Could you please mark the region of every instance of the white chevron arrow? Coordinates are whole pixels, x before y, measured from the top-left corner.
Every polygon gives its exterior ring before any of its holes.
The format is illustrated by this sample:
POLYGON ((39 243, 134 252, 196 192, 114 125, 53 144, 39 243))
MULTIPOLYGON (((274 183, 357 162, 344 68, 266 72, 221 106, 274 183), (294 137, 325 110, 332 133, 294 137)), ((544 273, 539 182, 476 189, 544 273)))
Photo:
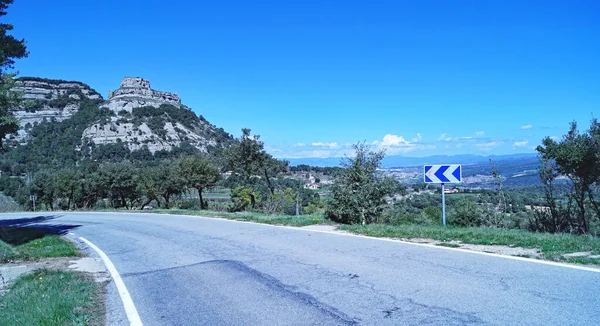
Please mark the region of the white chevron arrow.
POLYGON ((460 164, 447 164, 445 165, 428 165, 424 166, 424 171, 426 171, 424 177, 424 183, 462 183, 462 170, 460 164), (446 169, 440 176, 438 171, 441 169, 446 169), (454 175, 458 169, 458 177, 454 175))

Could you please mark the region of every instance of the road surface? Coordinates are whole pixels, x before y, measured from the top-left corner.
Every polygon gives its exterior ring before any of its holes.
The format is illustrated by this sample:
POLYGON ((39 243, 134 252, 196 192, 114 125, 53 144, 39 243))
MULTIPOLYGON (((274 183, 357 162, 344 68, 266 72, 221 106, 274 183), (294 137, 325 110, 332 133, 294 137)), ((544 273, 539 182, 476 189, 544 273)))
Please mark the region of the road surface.
MULTIPOLYGON (((72 239, 85 238, 106 253, 120 274, 144 325, 479 325, 598 325, 600 318, 600 273, 439 248, 413 245, 370 238, 318 232, 301 229, 196 217, 137 213, 51 213, 1 214, 0 222, 6 225, 19 218, 19 225, 43 225, 68 230, 72 239)), ((111 281, 107 291, 108 320, 111 325, 127 325, 128 321, 115 285, 111 281)))

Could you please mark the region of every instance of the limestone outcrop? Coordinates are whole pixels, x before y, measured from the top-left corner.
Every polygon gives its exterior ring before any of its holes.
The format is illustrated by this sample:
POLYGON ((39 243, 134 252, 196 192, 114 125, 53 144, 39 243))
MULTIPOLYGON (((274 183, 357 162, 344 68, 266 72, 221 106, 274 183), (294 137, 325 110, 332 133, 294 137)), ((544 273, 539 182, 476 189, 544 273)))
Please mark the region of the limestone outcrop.
POLYGON ((110 109, 91 114, 80 116, 77 121, 81 142, 73 146, 78 149, 93 148, 90 144, 101 145, 122 143, 132 151, 148 148, 151 153, 162 150, 169 151, 186 143, 204 152, 229 146, 233 138, 221 128, 217 128, 182 104, 178 94, 153 90, 148 80, 141 78, 124 77, 119 89, 109 92, 108 100, 104 101, 99 93, 83 83, 27 77, 19 79, 15 91, 21 92, 24 100, 21 106, 11 111, 20 121, 21 128, 16 136, 11 134, 7 138, 14 144, 34 140, 28 133, 35 125, 43 122, 62 121, 70 118, 81 109, 84 104, 92 104, 97 108, 110 109), (95 118, 81 123, 82 119, 95 114, 95 118))
POLYGON ((102 96, 88 85, 79 82, 47 79, 32 77, 21 77, 16 80, 16 86, 13 90, 22 94, 23 101, 22 105, 11 109, 14 116, 20 120, 20 129, 17 135, 10 135, 6 138, 22 143, 26 141, 28 137, 28 130, 36 124, 42 123, 44 121, 61 121, 70 118, 74 113, 78 111, 84 100, 90 100, 99 102, 103 100, 102 96))
POLYGON ((186 142, 203 152, 207 152, 209 146, 218 147, 217 141, 208 135, 201 135, 188 128, 180 123, 166 123, 159 132, 150 128, 147 123, 143 122, 139 125, 132 122, 117 122, 117 119, 113 119, 108 124, 94 124, 83 131, 83 138, 93 141, 96 145, 111 144, 121 142, 125 143, 131 151, 141 150, 144 146, 148 148, 151 153, 162 150, 170 151, 175 147, 179 146, 186 142))
POLYGON ((189 109, 181 104, 181 100, 176 93, 165 92, 152 89, 148 80, 138 77, 125 77, 122 81, 119 89, 113 91, 109 91, 108 101, 103 105, 116 112, 123 110, 130 112, 133 108, 138 107, 151 106, 158 107, 163 104, 167 103, 180 108, 189 109))

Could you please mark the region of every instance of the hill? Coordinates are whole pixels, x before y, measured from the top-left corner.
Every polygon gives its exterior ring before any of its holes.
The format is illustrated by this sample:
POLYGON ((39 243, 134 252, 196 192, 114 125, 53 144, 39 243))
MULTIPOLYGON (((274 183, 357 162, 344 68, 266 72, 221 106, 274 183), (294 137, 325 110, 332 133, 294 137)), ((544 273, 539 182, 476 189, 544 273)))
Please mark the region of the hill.
MULTIPOLYGON (((429 164, 475 164, 484 162, 489 165, 489 160, 500 161, 506 161, 526 159, 536 159, 536 154, 532 154, 522 153, 524 154, 500 155, 496 155, 484 156, 467 154, 463 155, 441 155, 422 157, 388 156, 382 162, 385 168, 414 167, 429 164)), ((323 167, 334 166, 339 166, 341 158, 336 157, 330 158, 296 158, 286 159, 293 165, 300 165, 304 164, 312 166, 319 166, 323 167)))
POLYGON ((10 111, 20 120, 20 129, 17 134, 7 136, 6 143, 11 149, 0 159, 0 169, 11 174, 19 174, 39 166, 56 166, 71 165, 82 159, 91 159, 96 161, 129 159, 148 160, 172 156, 182 152, 203 152, 217 154, 232 144, 234 138, 222 129, 210 124, 203 116, 198 116, 182 103, 178 95, 151 89, 149 80, 125 77, 117 90, 110 92, 107 100, 87 84, 75 81, 56 80, 33 77, 22 77, 17 80, 17 87, 13 90, 21 92, 24 102, 10 111))
MULTIPOLYGON (((490 158, 494 162, 495 166, 502 178, 505 186, 515 186, 538 185, 540 181, 538 174, 539 161, 536 154, 515 154, 511 155, 493 155, 489 156, 465 155, 448 156, 444 155, 432 156, 419 158, 413 157, 391 156, 387 157, 383 160, 386 174, 393 175, 402 181, 410 184, 423 182, 423 165, 430 164, 462 164, 463 186, 473 188, 492 188, 494 182, 491 172, 490 158)), ((289 164, 300 166, 307 164, 313 166, 339 166, 340 158, 327 158, 323 159, 291 159, 289 164)))

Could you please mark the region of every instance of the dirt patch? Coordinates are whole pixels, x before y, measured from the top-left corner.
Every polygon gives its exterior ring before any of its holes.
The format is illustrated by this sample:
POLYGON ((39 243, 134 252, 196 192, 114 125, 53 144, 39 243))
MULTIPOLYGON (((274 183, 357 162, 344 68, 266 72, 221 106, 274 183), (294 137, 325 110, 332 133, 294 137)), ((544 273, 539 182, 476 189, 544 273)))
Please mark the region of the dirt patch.
POLYGON ((585 258, 596 259, 600 258, 600 255, 593 255, 592 252, 573 252, 575 253, 571 253, 562 255, 562 257, 567 258, 585 258))
POLYGON ((100 259, 87 257, 81 258, 74 258, 49 258, 31 261, 14 262, 5 264, 0 264, 0 294, 4 293, 13 280, 22 275, 39 269, 60 270, 74 270, 88 273, 93 277, 96 282, 109 282, 110 276, 104 265, 100 259))
POLYGON ((350 233, 339 229, 339 226, 334 224, 312 224, 314 225, 310 225, 306 226, 300 228, 304 229, 318 231, 338 232, 339 233, 350 233))
POLYGON ((540 249, 534 248, 513 247, 501 245, 484 245, 466 244, 456 240, 450 241, 443 241, 421 238, 416 238, 406 239, 404 238, 399 240, 410 242, 443 246, 451 247, 469 250, 512 256, 539 258, 542 256, 540 249))
MULTIPOLYGON (((426 244, 449 247, 498 254, 503 255, 536 258, 541 258, 542 254, 539 248, 532 248, 513 247, 501 245, 484 245, 466 244, 459 241, 442 241, 424 238, 388 238, 392 239, 415 243, 426 244)), ((339 225, 323 224, 317 225, 310 225, 302 228, 305 229, 319 231, 337 232, 338 233, 353 234, 353 233, 339 229, 339 225)))

